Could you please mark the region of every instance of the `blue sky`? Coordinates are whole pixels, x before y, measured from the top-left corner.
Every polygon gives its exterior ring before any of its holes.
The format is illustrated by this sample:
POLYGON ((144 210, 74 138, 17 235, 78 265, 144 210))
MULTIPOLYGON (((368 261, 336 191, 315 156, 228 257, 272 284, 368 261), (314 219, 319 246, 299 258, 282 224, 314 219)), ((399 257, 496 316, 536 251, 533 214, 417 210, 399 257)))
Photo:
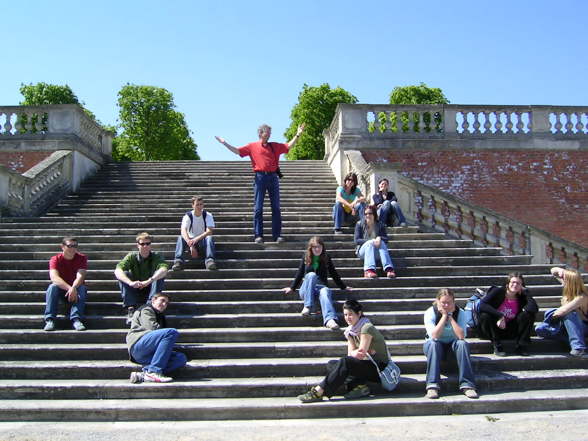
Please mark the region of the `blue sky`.
POLYGON ((588 105, 588 34, 585 30, 588 4, 585 0, 518 0, 485 2, 465 1, 400 1, 372 2, 319 0, 288 2, 252 0, 248 1, 128 0, 91 2, 38 0, 27 3, 5 2, 1 8, 0 105, 17 105, 21 99, 19 84, 42 82, 68 84, 103 123, 116 124, 118 115, 117 92, 127 83, 164 87, 173 93, 178 112, 184 113, 202 160, 232 160, 238 158, 214 140, 216 134, 237 147, 256 139, 256 126, 266 122, 273 127, 273 140, 284 141, 283 132, 290 123, 289 117, 303 84, 341 86, 356 96, 361 103, 386 103, 393 87, 422 83, 441 88, 453 104, 533 104, 588 105))

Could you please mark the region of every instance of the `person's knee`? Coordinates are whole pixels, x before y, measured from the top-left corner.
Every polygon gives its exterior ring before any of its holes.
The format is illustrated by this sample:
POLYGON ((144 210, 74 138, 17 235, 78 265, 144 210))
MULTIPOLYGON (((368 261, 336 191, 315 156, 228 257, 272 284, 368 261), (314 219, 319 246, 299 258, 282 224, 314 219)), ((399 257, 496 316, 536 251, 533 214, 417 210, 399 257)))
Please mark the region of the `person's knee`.
POLYGON ((306 274, 304 278, 309 281, 311 281, 316 280, 318 276, 317 275, 315 272, 310 272, 306 274))
POLYGON ((332 294, 331 295, 331 290, 327 287, 322 287, 319 292, 319 296, 322 298, 327 298, 325 299, 331 300, 332 294))

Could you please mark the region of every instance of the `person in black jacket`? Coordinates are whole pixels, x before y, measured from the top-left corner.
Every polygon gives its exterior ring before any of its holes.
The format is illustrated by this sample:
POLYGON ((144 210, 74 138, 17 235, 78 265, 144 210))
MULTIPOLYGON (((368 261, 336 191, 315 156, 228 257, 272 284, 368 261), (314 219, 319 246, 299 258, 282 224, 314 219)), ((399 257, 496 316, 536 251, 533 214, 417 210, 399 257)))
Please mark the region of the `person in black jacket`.
POLYGON ((316 303, 317 297, 322 309, 323 322, 327 328, 334 330, 340 328, 336 321, 337 315, 332 296, 332 292, 327 283, 328 276, 330 275, 340 289, 345 290, 349 289, 341 279, 338 274, 332 261, 326 251, 323 240, 319 236, 314 236, 308 241, 308 245, 306 250, 302 257, 297 273, 294 280, 289 287, 284 288, 284 292, 287 294, 293 293, 302 281, 299 292, 300 297, 304 302, 304 307, 301 312, 302 316, 309 316, 312 310, 316 308, 316 303))
POLYGON ((377 278, 376 265, 379 261, 388 278, 395 278, 396 276, 391 258, 387 247, 388 237, 385 225, 378 221, 376 206, 370 205, 365 210, 364 214, 365 218, 357 223, 355 228, 354 241, 357 246, 356 253, 359 258, 363 259, 364 265, 364 277, 372 279, 377 278))
POLYGON ((528 348, 530 344, 530 335, 538 308, 536 303, 525 286, 523 275, 517 271, 509 274, 505 285, 500 287, 492 286, 480 302, 480 338, 490 339, 494 347, 494 354, 501 357, 506 356, 501 341, 503 339, 514 339, 516 344, 515 350, 519 355, 528 356, 528 348))
POLYGON ((388 226, 393 226, 394 222, 394 218, 395 216, 400 226, 406 226, 406 219, 401 209, 396 196, 394 192, 389 191, 389 180, 383 177, 378 184, 378 192, 373 195, 372 198, 374 204, 377 208, 377 214, 381 221, 388 226))

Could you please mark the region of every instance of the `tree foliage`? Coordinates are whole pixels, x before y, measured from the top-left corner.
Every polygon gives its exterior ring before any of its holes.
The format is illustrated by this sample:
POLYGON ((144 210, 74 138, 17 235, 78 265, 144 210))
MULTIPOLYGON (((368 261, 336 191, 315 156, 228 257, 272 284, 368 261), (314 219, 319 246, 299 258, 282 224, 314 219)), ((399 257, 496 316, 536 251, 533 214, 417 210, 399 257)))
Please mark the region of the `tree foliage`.
POLYGON ((323 132, 330 124, 334 116, 336 105, 340 103, 357 103, 357 98, 345 90, 339 87, 331 89, 329 84, 325 83, 318 87, 314 87, 304 84, 298 98, 298 102, 291 111, 291 124, 284 134, 289 141, 294 136, 299 125, 305 123, 304 131, 293 148, 287 154, 288 159, 323 159, 325 150, 323 132))
POLYGON ((38 106, 56 104, 81 104, 72 89, 67 85, 62 86, 41 82, 34 84, 21 84, 20 91, 24 98, 19 105, 34 106, 38 106))
POLYGON ((196 151, 197 146, 193 140, 182 113, 176 111, 172 94, 165 89, 151 86, 143 86, 128 84, 121 88, 118 94, 119 120, 122 131, 113 148, 113 159, 118 160, 189 160, 200 159, 196 151))
POLYGON ((394 105, 429 104, 449 104, 449 100, 445 96, 440 88, 429 88, 426 84, 421 82, 420 85, 402 86, 404 87, 396 86, 390 94, 390 104, 394 105))

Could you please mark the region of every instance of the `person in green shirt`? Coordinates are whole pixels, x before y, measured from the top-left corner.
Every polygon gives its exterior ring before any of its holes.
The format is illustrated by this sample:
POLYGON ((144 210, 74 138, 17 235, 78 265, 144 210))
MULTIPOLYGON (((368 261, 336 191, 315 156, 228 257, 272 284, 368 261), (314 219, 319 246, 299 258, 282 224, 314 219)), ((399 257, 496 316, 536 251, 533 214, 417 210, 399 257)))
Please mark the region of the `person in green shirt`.
POLYGON ((149 233, 143 232, 136 237, 138 251, 128 253, 117 265, 114 273, 119 283, 123 303, 123 307, 127 313, 126 325, 130 325, 133 314, 138 306, 147 302, 155 295, 162 292, 164 284, 164 279, 168 272, 168 265, 160 254, 153 252, 151 248, 153 240, 153 238, 149 233))

